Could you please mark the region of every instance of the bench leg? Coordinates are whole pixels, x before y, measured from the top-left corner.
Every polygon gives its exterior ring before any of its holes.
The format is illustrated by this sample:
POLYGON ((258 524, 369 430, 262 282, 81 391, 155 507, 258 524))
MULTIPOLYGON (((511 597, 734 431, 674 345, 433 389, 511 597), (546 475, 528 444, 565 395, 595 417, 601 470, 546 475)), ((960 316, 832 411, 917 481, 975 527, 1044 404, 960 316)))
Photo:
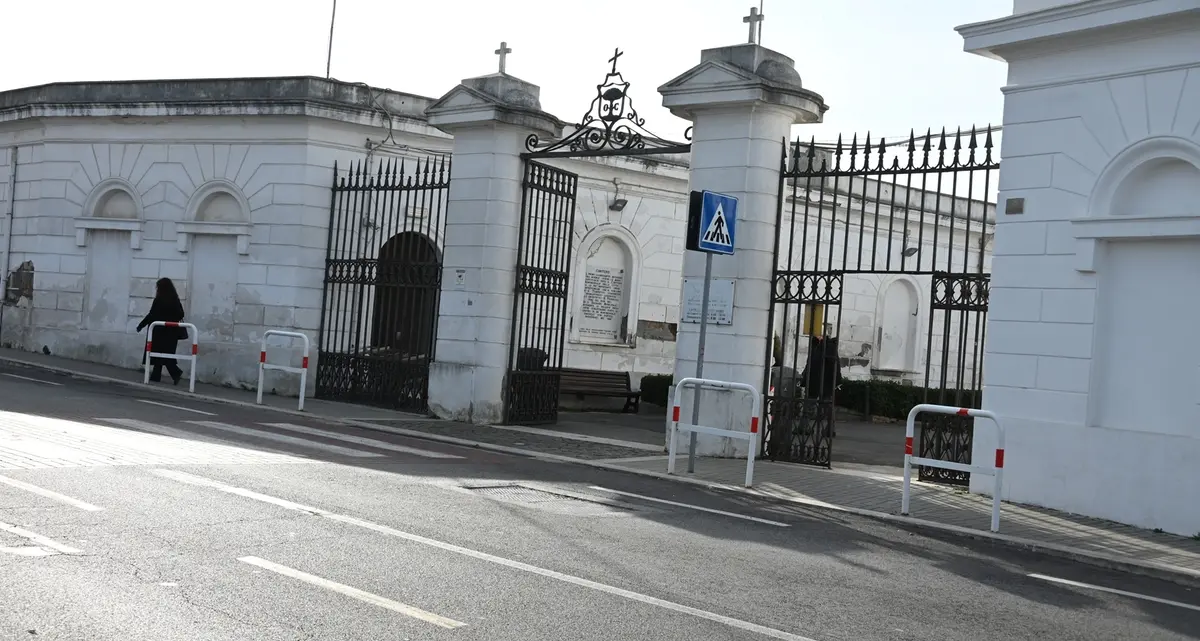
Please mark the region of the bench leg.
POLYGON ((627 397, 625 405, 623 409, 623 413, 639 413, 640 398, 636 397, 627 397))

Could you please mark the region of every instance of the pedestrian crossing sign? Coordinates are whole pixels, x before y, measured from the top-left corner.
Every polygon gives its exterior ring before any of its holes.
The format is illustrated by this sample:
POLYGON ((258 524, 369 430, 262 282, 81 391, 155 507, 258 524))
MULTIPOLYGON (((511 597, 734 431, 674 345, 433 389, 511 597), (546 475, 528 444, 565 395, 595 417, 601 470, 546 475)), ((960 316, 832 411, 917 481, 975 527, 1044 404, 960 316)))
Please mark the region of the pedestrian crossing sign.
POLYGON ((689 211, 687 249, 702 252, 729 255, 734 253, 738 201, 735 197, 708 191, 696 191, 692 193, 689 211))

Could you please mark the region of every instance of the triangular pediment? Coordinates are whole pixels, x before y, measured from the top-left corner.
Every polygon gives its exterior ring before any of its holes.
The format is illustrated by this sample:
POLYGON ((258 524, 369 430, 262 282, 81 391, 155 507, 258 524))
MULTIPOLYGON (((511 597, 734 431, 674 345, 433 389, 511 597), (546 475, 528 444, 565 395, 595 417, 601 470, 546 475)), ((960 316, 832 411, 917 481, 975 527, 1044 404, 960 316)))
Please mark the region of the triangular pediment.
POLYGON ((716 61, 708 61, 700 64, 659 87, 660 92, 702 87, 749 82, 757 82, 761 80, 757 75, 744 69, 727 63, 716 61))
POLYGON ((464 85, 460 84, 453 88, 428 108, 426 112, 443 109, 467 109, 478 107, 496 106, 501 103, 494 98, 464 85))

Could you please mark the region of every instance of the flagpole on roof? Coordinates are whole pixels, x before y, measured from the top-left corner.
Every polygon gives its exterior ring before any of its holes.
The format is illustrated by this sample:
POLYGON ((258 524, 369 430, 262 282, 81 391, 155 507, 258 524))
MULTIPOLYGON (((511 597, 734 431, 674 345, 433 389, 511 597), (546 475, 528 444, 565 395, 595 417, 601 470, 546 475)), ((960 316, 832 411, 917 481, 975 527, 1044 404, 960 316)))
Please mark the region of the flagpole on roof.
POLYGON ((330 23, 330 31, 328 43, 326 77, 327 79, 331 78, 331 61, 336 13, 337 0, 333 0, 332 5, 332 11, 330 23))

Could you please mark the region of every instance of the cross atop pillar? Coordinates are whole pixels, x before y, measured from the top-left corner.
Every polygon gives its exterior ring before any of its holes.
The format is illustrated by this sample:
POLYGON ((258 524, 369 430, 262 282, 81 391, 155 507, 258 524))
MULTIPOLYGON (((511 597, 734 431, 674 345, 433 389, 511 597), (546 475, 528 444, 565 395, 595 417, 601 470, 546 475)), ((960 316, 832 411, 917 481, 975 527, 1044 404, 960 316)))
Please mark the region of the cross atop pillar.
POLYGON ((499 72, 502 74, 506 72, 506 60, 507 54, 511 53, 512 49, 508 47, 506 42, 502 42, 499 49, 498 49, 493 52, 499 56, 499 72))
POLYGON ((758 36, 760 32, 759 27, 765 16, 759 13, 758 8, 752 7, 750 10, 750 15, 743 17, 743 22, 749 24, 748 44, 758 44, 758 36))

